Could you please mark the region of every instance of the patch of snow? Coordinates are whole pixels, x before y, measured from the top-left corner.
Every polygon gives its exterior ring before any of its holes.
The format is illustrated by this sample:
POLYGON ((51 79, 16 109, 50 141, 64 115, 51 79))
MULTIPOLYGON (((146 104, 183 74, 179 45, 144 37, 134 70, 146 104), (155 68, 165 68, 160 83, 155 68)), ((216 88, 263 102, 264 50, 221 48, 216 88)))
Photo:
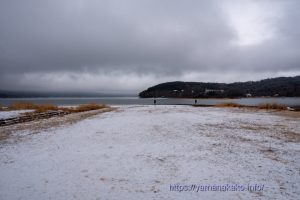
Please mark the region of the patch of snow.
POLYGON ((290 131, 300 134, 300 127, 296 119, 273 115, 267 112, 240 111, 242 109, 208 108, 164 105, 160 106, 134 106, 119 106, 118 110, 98 115, 74 124, 56 128, 36 134, 28 133, 27 138, 15 144, 1 144, 0 149, 0 199, 6 200, 23 199, 37 200, 42 199, 139 199, 293 199, 300 199, 300 177, 299 173, 300 159, 299 150, 300 146, 299 142, 286 142, 276 137, 284 131, 290 131), (170 185, 177 184, 187 185, 240 184, 263 184, 265 189, 261 192, 182 192, 170 191, 170 185))
POLYGON ((0 111, 0 119, 7 119, 9 118, 18 117, 18 116, 27 112, 31 112, 34 110, 16 110, 12 111, 0 111))

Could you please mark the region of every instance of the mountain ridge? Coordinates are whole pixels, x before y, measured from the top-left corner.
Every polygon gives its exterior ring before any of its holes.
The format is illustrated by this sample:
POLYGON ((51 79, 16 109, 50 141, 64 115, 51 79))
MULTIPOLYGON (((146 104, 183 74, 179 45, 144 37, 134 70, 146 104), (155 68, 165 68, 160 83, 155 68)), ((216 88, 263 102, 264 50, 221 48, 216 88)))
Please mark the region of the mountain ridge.
POLYGON ((292 77, 281 77, 264 79, 259 81, 236 82, 232 83, 220 83, 198 82, 189 82, 177 81, 162 83, 151 87, 139 93, 139 97, 144 98, 162 97, 175 98, 228 98, 251 97, 260 97, 264 96, 281 97, 300 97, 300 76, 296 76, 292 77))

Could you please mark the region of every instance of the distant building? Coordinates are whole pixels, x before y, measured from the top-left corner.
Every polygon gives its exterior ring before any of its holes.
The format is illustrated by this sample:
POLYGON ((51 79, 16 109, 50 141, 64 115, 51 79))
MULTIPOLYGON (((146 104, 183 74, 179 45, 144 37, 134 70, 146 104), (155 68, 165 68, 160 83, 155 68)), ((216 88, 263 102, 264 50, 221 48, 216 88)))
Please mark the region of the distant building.
POLYGON ((224 90, 208 89, 205 89, 205 93, 204 91, 205 94, 213 92, 216 93, 224 93, 224 90))

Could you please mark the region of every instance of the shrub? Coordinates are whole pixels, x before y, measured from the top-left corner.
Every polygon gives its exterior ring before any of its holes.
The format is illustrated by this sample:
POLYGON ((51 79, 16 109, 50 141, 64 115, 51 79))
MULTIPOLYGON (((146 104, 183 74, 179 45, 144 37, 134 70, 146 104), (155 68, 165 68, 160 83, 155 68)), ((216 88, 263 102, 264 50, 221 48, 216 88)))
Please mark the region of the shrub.
POLYGON ((100 109, 107 107, 107 106, 103 104, 90 103, 88 104, 82 104, 77 107, 73 108, 65 108, 64 110, 72 112, 81 112, 100 109))
POLYGON ((10 110, 21 110, 26 109, 35 110, 35 112, 46 112, 52 110, 61 110, 69 112, 82 112, 91 110, 95 110, 100 109, 108 107, 107 106, 103 104, 90 103, 88 104, 82 104, 76 107, 67 108, 65 107, 59 107, 54 105, 48 104, 36 104, 29 102, 13 102, 9 107, 10 110))
POLYGON ((236 107, 241 108, 242 107, 246 107, 246 106, 235 103, 230 102, 228 103, 223 103, 215 105, 217 107, 236 107))
POLYGON ((286 110, 287 108, 287 106, 281 104, 271 103, 268 103, 264 104, 260 104, 258 107, 258 108, 263 109, 271 109, 282 110, 286 110))
POLYGON ((10 110, 14 110, 29 109, 35 109, 36 107, 36 105, 32 103, 28 102, 13 102, 9 107, 10 110))
POLYGON ((57 106, 49 104, 43 104, 41 105, 37 105, 36 109, 35 107, 35 112, 46 112, 50 110, 59 110, 59 108, 57 106))
POLYGON ((36 104, 29 102, 13 102, 9 107, 10 110, 21 110, 25 109, 25 110, 29 109, 31 110, 35 110, 35 112, 45 112, 51 110, 56 110, 60 109, 56 106, 49 104, 36 104))

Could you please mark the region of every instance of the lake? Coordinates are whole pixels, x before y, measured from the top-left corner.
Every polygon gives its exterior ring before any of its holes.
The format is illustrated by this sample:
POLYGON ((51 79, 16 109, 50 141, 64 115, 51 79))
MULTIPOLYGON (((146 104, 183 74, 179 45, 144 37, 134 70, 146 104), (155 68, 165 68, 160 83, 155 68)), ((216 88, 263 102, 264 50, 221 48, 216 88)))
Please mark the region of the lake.
MULTIPOLYGON (((149 105, 153 104, 154 98, 125 97, 96 97, 82 98, 84 97, 76 98, 46 98, 0 98, 0 104, 4 106, 8 106, 10 104, 14 102, 31 102, 43 104, 46 103, 58 105, 75 105, 87 103, 102 103, 112 105, 129 105, 133 104, 144 105, 149 105)), ((251 105, 253 106, 266 103, 274 103, 283 104, 289 106, 300 106, 300 97, 278 97, 274 98, 251 98, 229 99, 197 99, 197 104, 206 105, 214 105, 218 104, 231 102, 243 105, 251 105)), ((189 105, 194 104, 194 99, 165 98, 156 98, 157 105, 189 105)))

